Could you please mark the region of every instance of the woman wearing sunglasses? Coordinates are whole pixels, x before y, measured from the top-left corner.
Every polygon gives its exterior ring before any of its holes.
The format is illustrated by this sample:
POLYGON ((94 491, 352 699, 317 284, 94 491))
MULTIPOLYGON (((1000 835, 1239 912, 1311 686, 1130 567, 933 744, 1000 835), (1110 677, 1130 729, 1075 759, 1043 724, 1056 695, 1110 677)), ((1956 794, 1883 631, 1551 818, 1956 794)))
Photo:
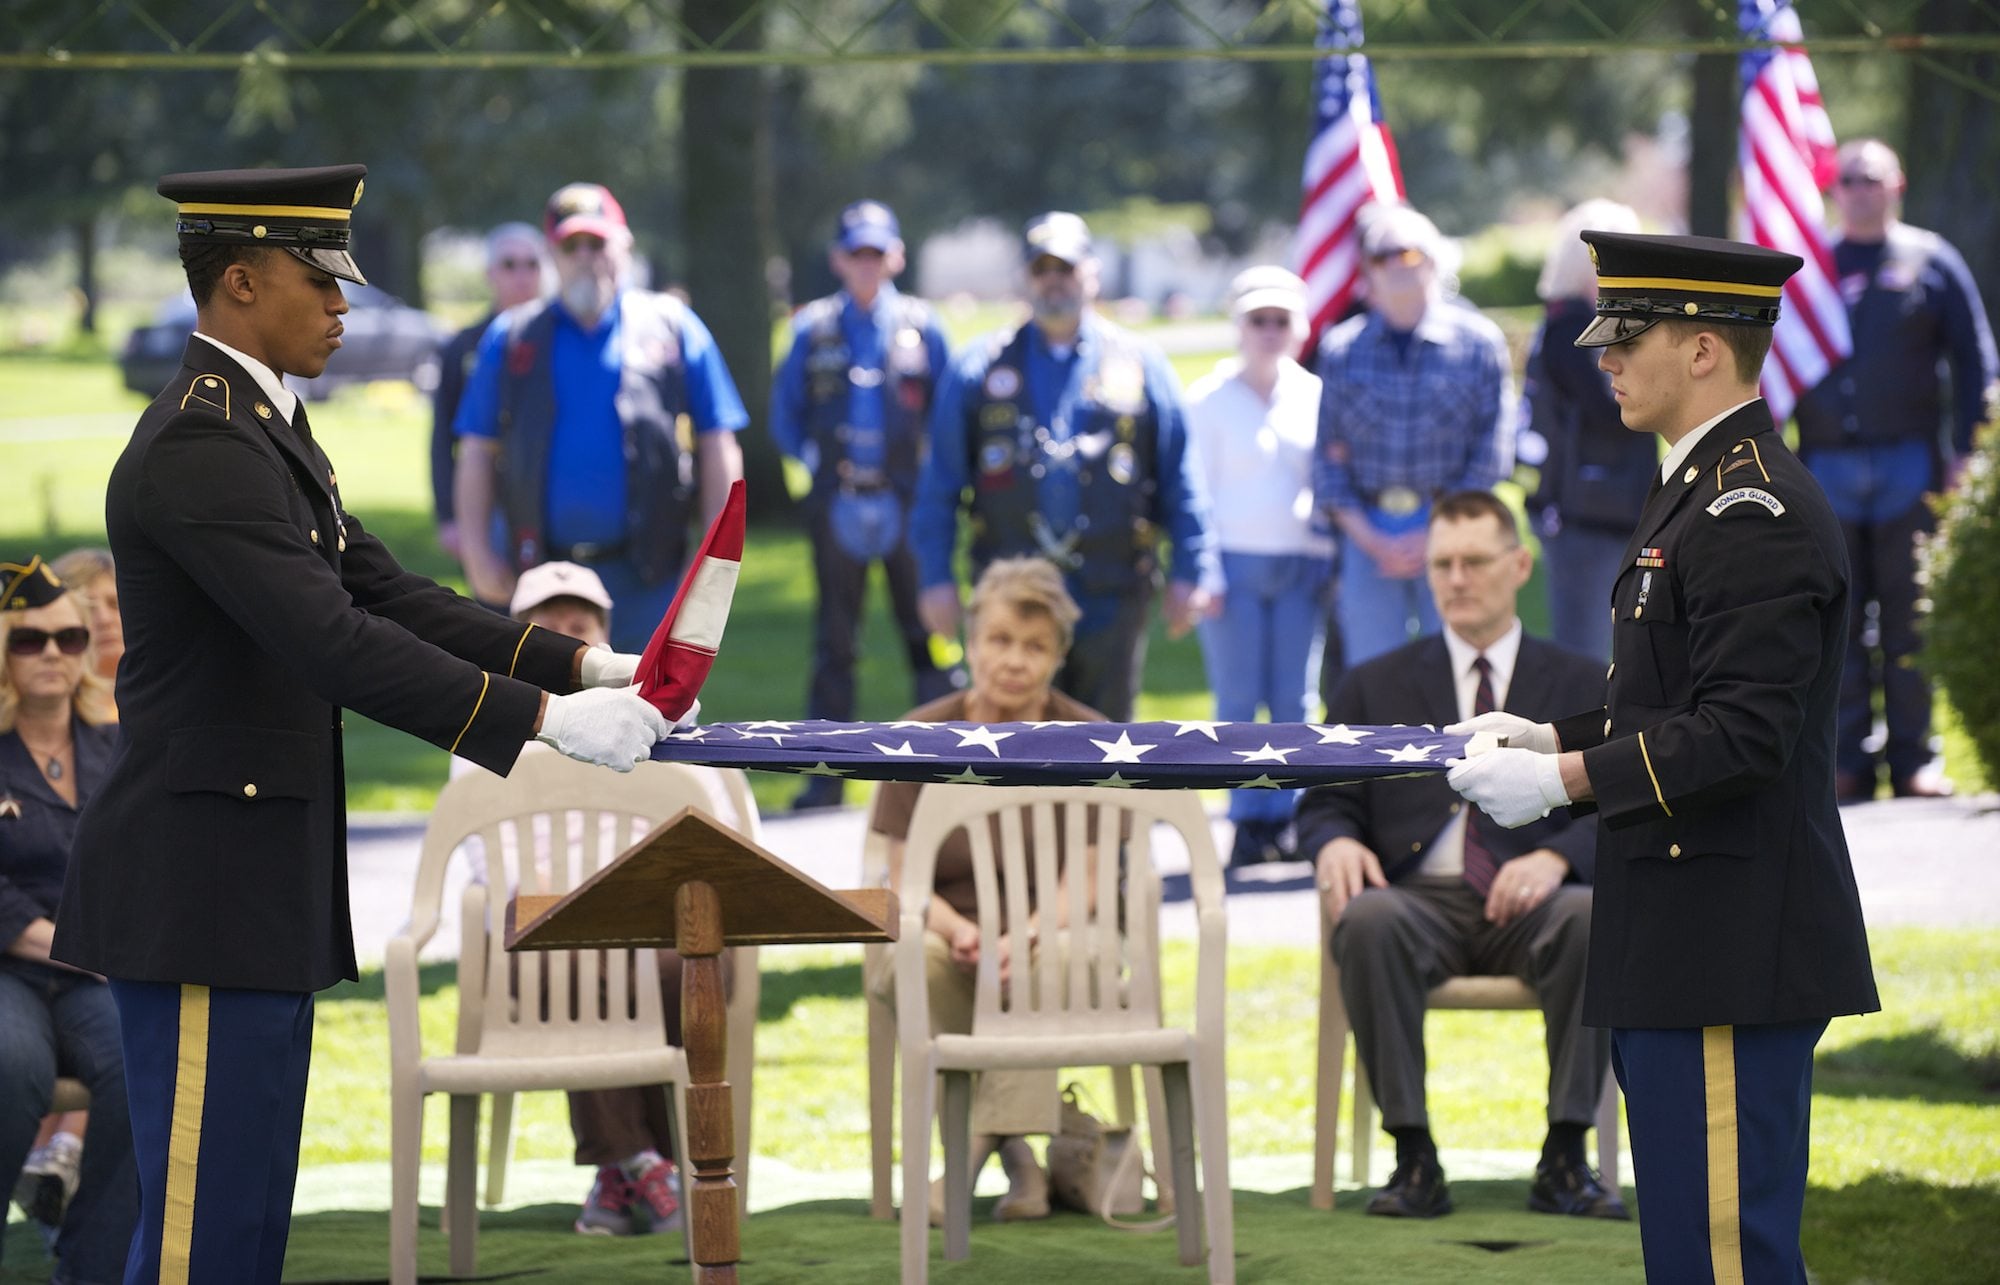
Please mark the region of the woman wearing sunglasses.
MULTIPOLYGON (((1238 353, 1189 388, 1188 433, 1208 495, 1213 532, 1220 551, 1220 578, 1210 585, 1210 616, 1198 626, 1218 720, 1255 722, 1261 705, 1273 722, 1309 722, 1309 675, 1318 673, 1333 549, 1330 535, 1313 531, 1312 467, 1321 381, 1292 358, 1307 335, 1305 282, 1284 268, 1263 265, 1242 271, 1230 285, 1230 309, 1238 329, 1238 353)), ((1232 791, 1228 811, 1235 828, 1231 865, 1292 858, 1295 847, 1289 832, 1296 790, 1258 789, 1232 791)))
POLYGON ((0 1191, 12 1188, 50 1103, 57 1075, 81 1079, 92 1094, 78 1187, 62 1215, 55 1239, 56 1281, 118 1280, 136 1218, 138 1193, 115 1006, 104 980, 50 960, 53 921, 81 808, 109 772, 117 737, 108 684, 86 665, 91 638, 83 607, 39 558, 0 563, 0 1191))

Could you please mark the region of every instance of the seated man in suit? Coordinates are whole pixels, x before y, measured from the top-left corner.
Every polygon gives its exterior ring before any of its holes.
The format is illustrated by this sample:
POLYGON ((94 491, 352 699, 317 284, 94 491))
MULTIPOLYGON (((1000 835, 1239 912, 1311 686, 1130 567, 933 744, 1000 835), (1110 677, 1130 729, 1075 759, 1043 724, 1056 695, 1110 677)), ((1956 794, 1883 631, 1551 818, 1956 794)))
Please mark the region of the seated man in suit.
MULTIPOLYGON (((1529 1199, 1531 1211, 1623 1219, 1629 1215, 1585 1163, 1584 1139, 1605 1079, 1609 1035, 1580 1025, 1597 827, 1556 815, 1517 830, 1505 830, 1460 802, 1441 776, 1427 775, 1308 790, 1296 818, 1301 851, 1316 853, 1318 885, 1334 927, 1331 943, 1359 1055, 1398 1153, 1393 1177, 1368 1205, 1369 1214, 1433 1218, 1453 1208, 1425 1111, 1423 1020, 1427 991, 1455 975, 1514 975, 1536 989, 1544 1010, 1550 1066, 1548 1132, 1529 1199)), ((1533 568, 1512 512, 1488 491, 1466 491, 1438 499, 1428 528, 1427 570, 1444 629, 1349 670, 1333 694, 1326 721, 1347 724, 1457 723, 1489 709, 1504 709, 1539 718, 1567 709, 1606 684, 1594 662, 1523 634, 1515 598, 1533 568)))

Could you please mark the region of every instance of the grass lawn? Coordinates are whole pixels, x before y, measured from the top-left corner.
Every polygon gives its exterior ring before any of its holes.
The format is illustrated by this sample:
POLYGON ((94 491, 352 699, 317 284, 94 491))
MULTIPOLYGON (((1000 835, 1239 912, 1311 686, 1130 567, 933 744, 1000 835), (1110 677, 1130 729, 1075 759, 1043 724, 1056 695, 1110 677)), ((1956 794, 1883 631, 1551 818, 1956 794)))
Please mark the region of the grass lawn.
MULTIPOLYGON (((1236 1180, 1240 1280, 1273 1282, 1330 1279, 1327 1254, 1394 1274, 1344 1273, 1355 1280, 1573 1282, 1640 1279, 1636 1230, 1523 1213, 1527 1169, 1543 1132, 1540 1018, 1527 1013, 1435 1013, 1429 1020, 1431 1107, 1461 1213, 1422 1226, 1364 1218, 1348 1184, 1329 1223, 1305 1204, 1310 1168, 1316 963, 1309 949, 1235 945, 1228 956, 1230 1149, 1236 1180), (1504 1254, 1470 1247, 1472 1240, 1515 1245, 1504 1254)), ((1885 1013, 1834 1022, 1820 1048, 1813 1115, 1813 1180, 1806 1204, 1805 1249, 1822 1285, 1993 1281, 2000 1270, 2000 1140, 1994 1095, 2000 1077, 2000 944, 1989 931, 1899 929, 1872 938, 1885 1013)), ((866 1218, 865 1018, 857 947, 766 950, 756 1067, 754 1192, 781 1175, 819 1175, 823 1198, 754 1214, 743 1238, 748 1280, 877 1282, 894 1278, 896 1231, 866 1218)), ((340 1197, 296 1219, 288 1280, 380 1279, 387 1256, 387 1029, 379 973, 321 996, 303 1147, 306 1185, 320 1166, 349 1166, 340 1197)), ((565 1169, 571 1141, 560 1094, 526 1094, 516 1107, 516 1177, 553 1166, 575 1192, 483 1216, 482 1269, 589 1281, 655 1281, 680 1246, 578 1239, 567 1228, 586 1175, 565 1169)), ((1055 1264, 1109 1282, 1199 1278, 1175 1268, 1171 1236, 1119 1236, 1078 1215, 1028 1228, 975 1224, 973 1261, 947 1268, 934 1251, 938 1280, 1040 1281, 1055 1264)), ((450 966, 426 968, 422 1019, 429 1048, 449 1047, 457 997, 450 966)), ((1193 948, 1176 941, 1165 950, 1170 1012, 1188 1010, 1193 948)), ((0 1281, 39 1281, 45 1269, 25 1236, 10 1235, 0 1281)), ((432 1099, 426 1113, 426 1174, 432 1189, 441 1177, 445 1138, 443 1102, 432 1099)), ((424 1270, 443 1271, 445 1246, 432 1209, 424 1215, 424 1270)))

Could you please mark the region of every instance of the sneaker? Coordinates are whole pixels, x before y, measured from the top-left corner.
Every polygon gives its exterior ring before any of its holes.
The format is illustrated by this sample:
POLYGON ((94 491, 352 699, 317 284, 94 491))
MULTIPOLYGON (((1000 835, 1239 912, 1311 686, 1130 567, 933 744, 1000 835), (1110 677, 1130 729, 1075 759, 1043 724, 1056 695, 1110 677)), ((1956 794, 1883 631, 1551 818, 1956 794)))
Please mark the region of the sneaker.
POLYGON ((578 1234, 622 1236, 635 1234, 635 1226, 632 1212, 637 1190, 617 1165, 601 1165, 573 1228, 578 1234))
POLYGON ((673 1161, 662 1159, 647 1167, 632 1183, 635 1199, 634 1204, 651 1219, 649 1231, 654 1234, 680 1231, 682 1224, 678 1171, 673 1161))
POLYGON ((74 1195, 79 1182, 82 1140, 70 1132, 57 1132, 46 1144, 33 1150, 23 1164, 13 1198, 30 1219, 47 1227, 59 1227, 68 1202, 74 1195))

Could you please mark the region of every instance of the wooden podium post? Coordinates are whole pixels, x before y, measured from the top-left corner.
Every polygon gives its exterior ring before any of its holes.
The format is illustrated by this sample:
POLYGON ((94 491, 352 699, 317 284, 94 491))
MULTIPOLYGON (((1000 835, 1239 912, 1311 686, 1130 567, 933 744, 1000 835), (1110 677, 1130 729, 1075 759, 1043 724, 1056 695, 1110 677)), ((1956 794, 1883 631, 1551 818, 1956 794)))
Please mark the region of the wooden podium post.
POLYGON ((687 1135, 690 1155, 681 1159, 694 1176, 687 1212, 697 1279, 703 1285, 734 1283, 739 1252, 737 1187, 733 1175, 734 1121, 726 1066, 725 1003, 720 953, 725 946, 894 941, 897 933, 896 897, 886 890, 833 891, 701 812, 685 808, 566 896, 519 895, 510 909, 506 949, 580 949, 672 946, 682 955, 682 1023, 689 1074, 687 1135))

